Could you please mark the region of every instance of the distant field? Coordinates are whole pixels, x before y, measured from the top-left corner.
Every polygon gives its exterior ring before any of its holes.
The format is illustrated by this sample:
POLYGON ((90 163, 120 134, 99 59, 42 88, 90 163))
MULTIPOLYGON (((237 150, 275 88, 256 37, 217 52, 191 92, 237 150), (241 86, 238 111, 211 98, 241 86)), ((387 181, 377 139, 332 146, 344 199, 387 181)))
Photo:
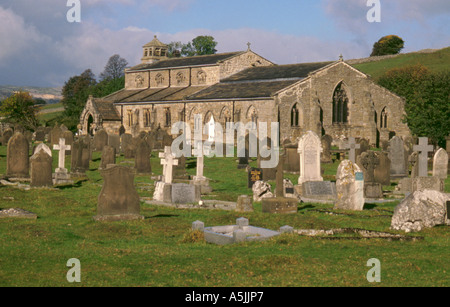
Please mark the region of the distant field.
POLYGON ((378 61, 359 64, 351 65, 359 70, 367 74, 371 75, 374 80, 377 80, 382 74, 391 69, 403 67, 411 65, 422 64, 434 72, 439 72, 448 71, 450 68, 450 47, 431 53, 414 53, 402 54, 396 57, 378 61))

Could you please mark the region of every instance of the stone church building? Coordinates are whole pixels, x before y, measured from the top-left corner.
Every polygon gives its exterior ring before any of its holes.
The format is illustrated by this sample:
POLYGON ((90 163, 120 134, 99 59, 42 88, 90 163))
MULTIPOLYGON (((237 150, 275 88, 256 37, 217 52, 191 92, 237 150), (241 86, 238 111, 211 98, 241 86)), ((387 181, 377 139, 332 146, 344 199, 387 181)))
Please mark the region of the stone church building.
POLYGON ((143 131, 162 129, 170 133, 172 124, 179 121, 189 123, 192 129, 210 122, 219 122, 224 128, 227 122, 267 122, 269 128, 271 122, 280 122, 280 142, 294 141, 309 129, 320 135, 328 134, 335 140, 345 137, 366 138, 373 146, 388 140, 395 134, 403 137, 410 136, 410 130, 402 120, 404 113, 404 99, 377 84, 368 76, 340 59, 334 62, 307 63, 286 65, 277 65, 255 53, 249 48, 245 51, 201 56, 168 58, 168 46, 160 42, 156 37, 143 47, 142 63, 125 71, 125 88, 103 98, 89 98, 80 118, 82 134, 92 134, 103 127, 109 134, 118 134, 121 126, 129 133, 136 135, 143 131), (202 123, 196 123, 193 117, 198 114, 202 115, 202 123))

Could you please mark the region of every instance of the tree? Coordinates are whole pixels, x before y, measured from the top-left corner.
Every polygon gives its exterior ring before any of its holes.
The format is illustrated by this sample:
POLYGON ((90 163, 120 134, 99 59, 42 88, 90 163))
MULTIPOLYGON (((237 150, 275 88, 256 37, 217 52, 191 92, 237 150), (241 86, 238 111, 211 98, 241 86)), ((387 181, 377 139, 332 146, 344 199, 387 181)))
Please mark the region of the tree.
POLYGON ((414 135, 429 137, 432 143, 443 147, 445 146, 445 137, 450 134, 450 72, 437 73, 433 73, 421 64, 417 65, 393 69, 387 72, 379 79, 378 83, 406 99, 405 109, 406 115, 405 120, 414 135))
POLYGON ((81 75, 72 77, 66 82, 62 90, 62 95, 63 97, 61 101, 63 103, 65 110, 64 114, 65 118, 64 122, 69 129, 76 127, 79 121, 79 117, 81 113, 85 106, 87 100, 90 94, 91 88, 93 86, 97 83, 95 79, 95 76, 90 69, 86 69, 81 75))
POLYGON ((372 52, 370 56, 376 56, 389 55, 398 54, 404 47, 404 43, 403 39, 395 35, 390 35, 382 37, 378 42, 374 44, 372 52))
POLYGON ((105 67, 103 72, 100 75, 100 80, 106 80, 117 79, 123 76, 124 76, 124 71, 128 64, 128 63, 125 59, 120 57, 120 55, 116 54, 112 56, 111 56, 108 61, 105 67))
POLYGON ((0 116, 4 118, 2 121, 10 123, 19 124, 26 128, 26 129, 33 130, 38 126, 37 114, 37 110, 35 106, 35 101, 31 95, 27 92, 17 92, 2 102, 0 108, 0 116))
POLYGON ((172 42, 168 45, 169 49, 168 53, 170 57, 175 57, 180 56, 186 57, 202 55, 214 54, 218 51, 215 48, 218 44, 212 36, 198 36, 186 44, 182 44, 181 42, 172 42))

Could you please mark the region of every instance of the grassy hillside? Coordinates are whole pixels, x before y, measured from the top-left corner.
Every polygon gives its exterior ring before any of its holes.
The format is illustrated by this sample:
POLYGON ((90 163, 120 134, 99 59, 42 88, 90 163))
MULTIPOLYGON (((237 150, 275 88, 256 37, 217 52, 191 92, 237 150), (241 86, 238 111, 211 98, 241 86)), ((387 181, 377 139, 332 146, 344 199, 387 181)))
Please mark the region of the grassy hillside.
POLYGON ((414 53, 401 54, 396 57, 377 61, 351 65, 359 70, 367 74, 371 75, 373 79, 377 80, 382 74, 391 69, 403 67, 411 65, 422 64, 434 72, 440 72, 450 70, 450 46, 432 53, 422 53, 418 52, 414 53))

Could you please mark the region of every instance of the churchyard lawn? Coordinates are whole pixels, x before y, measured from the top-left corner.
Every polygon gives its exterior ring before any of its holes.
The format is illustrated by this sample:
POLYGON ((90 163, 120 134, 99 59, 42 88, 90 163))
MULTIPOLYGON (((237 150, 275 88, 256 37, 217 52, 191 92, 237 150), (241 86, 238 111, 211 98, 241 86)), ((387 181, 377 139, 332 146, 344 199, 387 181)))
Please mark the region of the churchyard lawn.
MULTIPOLYGON (((187 287, 222 286, 227 287, 320 286, 450 286, 450 260, 448 253, 450 242, 450 227, 441 226, 411 234, 389 230, 393 209, 400 202, 367 204, 362 212, 349 212, 333 210, 333 204, 299 203, 297 214, 281 215, 261 213, 261 204, 255 202, 253 214, 216 210, 186 210, 155 206, 141 202, 141 213, 146 219, 142 221, 114 222, 95 222, 97 200, 103 181, 97 169, 100 164, 100 153, 94 153, 86 179, 74 179, 73 185, 58 188, 22 190, 14 187, 0 186, 0 209, 21 208, 39 215, 37 220, 17 219, 0 219, 0 286, 41 286, 62 287, 83 286, 164 286, 187 287), (251 225, 276 230, 285 225, 300 229, 324 229, 355 228, 401 234, 412 240, 365 239, 356 234, 340 234, 329 237, 308 237, 295 234, 284 234, 263 242, 252 242, 223 246, 206 243, 191 231, 191 223, 197 220, 203 221, 206 226, 231 225, 241 216, 248 218, 251 225), (81 268, 81 283, 69 283, 65 277, 69 269, 66 265, 70 258, 80 259, 81 268), (370 258, 379 259, 381 264, 381 283, 369 283, 365 275, 371 268, 366 265, 370 258)), ((235 201, 239 195, 253 193, 247 186, 246 170, 238 170, 236 159, 230 158, 205 159, 205 176, 210 177, 213 194, 204 199, 235 201)), ((135 183, 140 198, 151 198, 154 190, 153 181, 147 176, 136 176, 135 183)), ((334 180, 338 164, 325 164, 324 180, 334 180)), ((153 173, 161 174, 162 170, 157 153, 153 152, 151 161, 153 173)), ((0 148, 0 174, 6 173, 6 146, 0 148)), ((187 172, 195 175, 195 158, 187 160, 187 172)), ((126 162, 122 156, 116 160, 118 164, 134 166, 133 160, 126 162)), ((295 184, 299 175, 285 174, 295 184)), ((450 193, 450 181, 447 177, 445 191, 450 193)), ((58 154, 53 151, 54 168, 57 164, 58 154)), ((70 169, 70 159, 66 158, 66 168, 70 169)))

